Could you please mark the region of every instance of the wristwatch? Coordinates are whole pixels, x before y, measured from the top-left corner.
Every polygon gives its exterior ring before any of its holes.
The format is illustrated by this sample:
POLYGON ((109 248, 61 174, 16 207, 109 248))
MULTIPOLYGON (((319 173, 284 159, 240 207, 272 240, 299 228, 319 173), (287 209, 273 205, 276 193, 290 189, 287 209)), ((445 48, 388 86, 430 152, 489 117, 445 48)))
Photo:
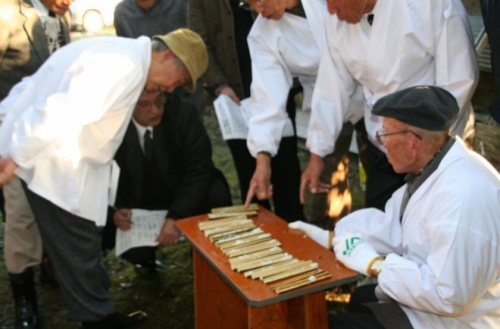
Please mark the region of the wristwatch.
POLYGON ((376 278, 377 278, 381 271, 382 267, 384 264, 384 258, 382 257, 375 257, 369 264, 367 270, 367 274, 376 278))

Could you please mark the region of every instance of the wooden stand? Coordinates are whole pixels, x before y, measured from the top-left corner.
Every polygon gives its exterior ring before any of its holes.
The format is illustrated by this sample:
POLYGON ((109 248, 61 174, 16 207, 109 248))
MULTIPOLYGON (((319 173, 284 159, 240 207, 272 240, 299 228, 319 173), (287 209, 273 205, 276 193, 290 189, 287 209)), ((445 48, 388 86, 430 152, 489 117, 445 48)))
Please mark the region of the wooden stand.
POLYGON ((299 259, 317 262, 320 268, 331 274, 331 278, 279 295, 275 294, 269 286, 258 280, 246 278, 240 273, 231 270, 227 258, 198 228, 198 222, 208 220, 206 215, 189 218, 177 221, 177 225, 194 247, 193 253, 194 273, 195 317, 197 329, 245 328, 258 329, 328 329, 327 314, 324 290, 356 280, 358 275, 336 261, 334 253, 325 249, 303 234, 288 228, 287 223, 265 209, 261 208, 257 217, 253 218, 256 224, 282 243, 282 249, 299 259))

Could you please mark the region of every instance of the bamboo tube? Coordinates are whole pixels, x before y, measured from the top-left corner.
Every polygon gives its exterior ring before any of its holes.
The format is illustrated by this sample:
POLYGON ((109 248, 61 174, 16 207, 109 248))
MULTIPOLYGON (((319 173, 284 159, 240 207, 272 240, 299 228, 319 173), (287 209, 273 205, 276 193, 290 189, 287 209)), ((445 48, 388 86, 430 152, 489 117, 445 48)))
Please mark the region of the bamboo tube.
POLYGON ((251 246, 234 249, 228 252, 228 257, 233 257, 242 255, 247 253, 256 252, 258 251, 267 249, 274 246, 278 246, 282 244, 277 240, 273 239, 268 241, 254 245, 251 245, 251 246))
POLYGON ((275 254, 282 253, 282 249, 278 246, 276 246, 268 249, 257 252, 246 254, 229 259, 229 263, 233 266, 237 266, 239 264, 254 260, 260 259, 260 258, 275 254))
POLYGON ((260 259, 249 262, 243 263, 235 267, 231 269, 233 269, 239 272, 247 271, 250 270, 270 265, 279 263, 288 260, 292 259, 292 256, 286 253, 281 253, 283 254, 277 254, 261 258, 260 259))

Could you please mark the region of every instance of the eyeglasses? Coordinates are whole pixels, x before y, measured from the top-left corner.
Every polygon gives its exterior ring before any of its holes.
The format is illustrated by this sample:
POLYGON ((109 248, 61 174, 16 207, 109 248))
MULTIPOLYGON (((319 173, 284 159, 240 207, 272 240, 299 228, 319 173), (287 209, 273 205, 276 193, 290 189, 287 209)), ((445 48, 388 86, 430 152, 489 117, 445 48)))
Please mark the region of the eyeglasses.
POLYGON ((413 131, 409 130, 405 130, 389 133, 385 133, 385 130, 383 129, 376 131, 376 140, 379 145, 383 145, 385 143, 386 137, 387 136, 406 133, 411 133, 421 140, 423 138, 422 137, 413 131))
POLYGON ((164 107, 167 101, 166 97, 163 95, 157 98, 156 98, 154 102, 145 101, 138 101, 136 105, 136 108, 140 110, 148 110, 152 107, 150 106, 154 106, 161 109, 164 107))
POLYGON ((246 2, 242 0, 242 1, 239 2, 239 8, 246 11, 251 11, 252 9, 249 3, 246 2))

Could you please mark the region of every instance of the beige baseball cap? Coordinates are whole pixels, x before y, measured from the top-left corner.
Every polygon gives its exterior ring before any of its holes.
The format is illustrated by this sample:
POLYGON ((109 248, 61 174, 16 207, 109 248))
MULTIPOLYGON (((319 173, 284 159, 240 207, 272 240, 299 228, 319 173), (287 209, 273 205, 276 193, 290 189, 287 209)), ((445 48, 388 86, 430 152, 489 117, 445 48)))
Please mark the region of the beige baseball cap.
POLYGON ((198 78, 205 73, 208 65, 208 56, 205 43, 199 35, 190 29, 185 28, 181 28, 164 35, 156 35, 152 38, 164 42, 175 55, 183 62, 190 74, 192 81, 184 85, 188 92, 192 93, 195 91, 198 78))

